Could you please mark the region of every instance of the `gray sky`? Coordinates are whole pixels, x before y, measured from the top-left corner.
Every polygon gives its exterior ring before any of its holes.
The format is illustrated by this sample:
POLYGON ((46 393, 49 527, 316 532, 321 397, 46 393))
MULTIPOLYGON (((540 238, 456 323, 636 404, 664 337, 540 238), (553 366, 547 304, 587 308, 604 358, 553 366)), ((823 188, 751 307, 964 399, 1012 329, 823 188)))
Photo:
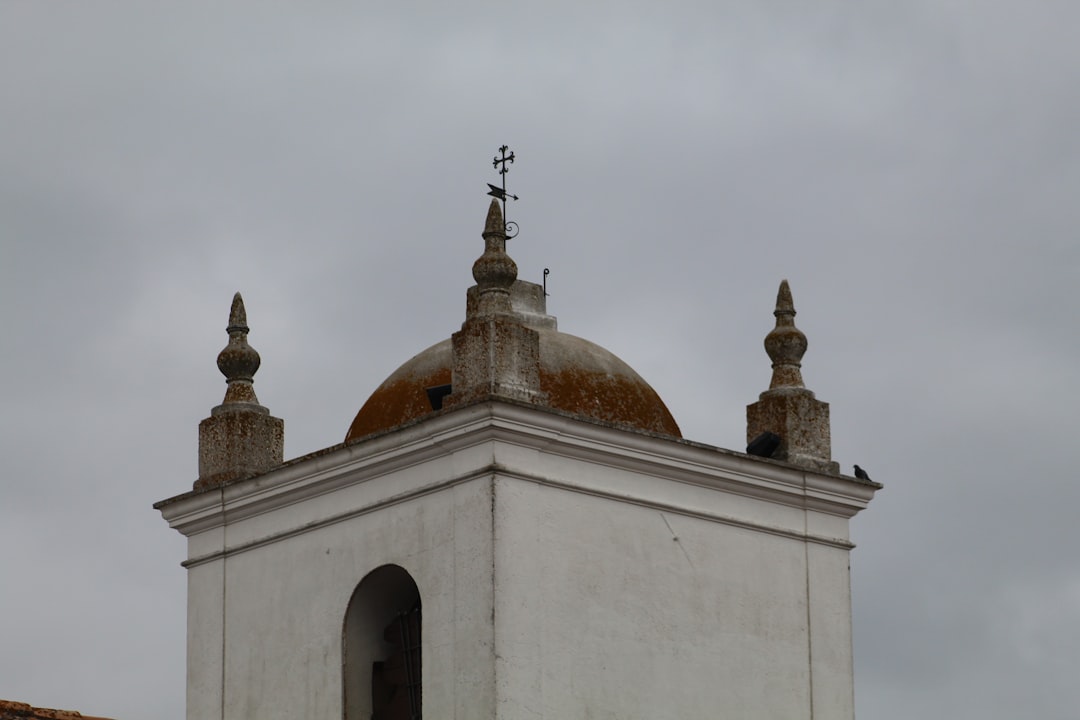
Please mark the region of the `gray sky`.
POLYGON ((459 327, 485 215, 492 156, 503 142, 518 153, 509 178, 520 235, 509 248, 526 280, 551 267, 549 308, 563 329, 610 348, 652 382, 690 439, 736 449, 744 446, 745 408, 769 382, 763 345, 779 280, 788 277, 810 347, 802 367, 808 386, 832 405, 833 453, 848 473, 857 461, 887 487, 853 524, 856 694, 861 719, 1073 720, 1080 705, 1080 578, 1074 438, 1077 421, 1080 128, 1080 4, 997 0, 641 2, 161 3, 0 1, 0 291, 2 298, 0 449, 0 697, 122 718, 183 718, 185 602, 184 543, 150 505, 189 489, 197 474, 197 424, 222 398, 225 385, 215 366, 233 291, 242 290, 262 367, 255 381, 260 400, 285 421, 288 458, 339 442, 366 396, 401 362, 459 327))

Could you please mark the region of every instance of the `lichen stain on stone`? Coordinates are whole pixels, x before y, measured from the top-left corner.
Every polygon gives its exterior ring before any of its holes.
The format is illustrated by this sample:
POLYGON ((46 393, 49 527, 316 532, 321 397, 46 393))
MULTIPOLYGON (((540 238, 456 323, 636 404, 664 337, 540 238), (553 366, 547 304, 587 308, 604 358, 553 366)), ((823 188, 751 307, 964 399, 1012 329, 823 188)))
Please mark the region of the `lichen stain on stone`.
POLYGON ((107 720, 109 719, 93 716, 86 716, 76 711, 36 708, 26 703, 0 700, 0 720, 107 720))
POLYGON ((659 433, 681 437, 681 433, 673 417, 654 391, 638 379, 609 375, 600 375, 578 368, 566 368, 556 372, 550 372, 541 367, 541 387, 549 396, 552 407, 606 422, 659 433))

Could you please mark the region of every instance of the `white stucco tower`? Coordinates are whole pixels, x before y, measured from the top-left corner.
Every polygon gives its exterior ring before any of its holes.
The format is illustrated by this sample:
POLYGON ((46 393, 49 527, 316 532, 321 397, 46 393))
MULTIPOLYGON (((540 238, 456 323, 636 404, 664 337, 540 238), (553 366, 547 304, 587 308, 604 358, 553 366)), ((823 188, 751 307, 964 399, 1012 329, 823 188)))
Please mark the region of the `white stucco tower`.
MULTIPOLYGON (((293 461, 262 464, 276 449, 281 425, 260 421, 238 425, 228 439, 207 435, 215 476, 202 476, 193 490, 156 505, 171 526, 188 537, 188 719, 193 720, 256 718, 482 720, 668 720, 704 718, 849 720, 854 714, 848 520, 868 503, 879 485, 839 474, 828 453, 828 416, 796 375, 802 351, 774 356, 780 377, 750 412, 754 451, 784 458, 760 457, 685 440, 661 399, 628 365, 595 344, 559 331, 539 286, 517 280, 498 203, 491 203, 461 329, 403 364, 364 403, 342 443, 293 461)), ((773 344, 800 346, 785 283, 773 344)))

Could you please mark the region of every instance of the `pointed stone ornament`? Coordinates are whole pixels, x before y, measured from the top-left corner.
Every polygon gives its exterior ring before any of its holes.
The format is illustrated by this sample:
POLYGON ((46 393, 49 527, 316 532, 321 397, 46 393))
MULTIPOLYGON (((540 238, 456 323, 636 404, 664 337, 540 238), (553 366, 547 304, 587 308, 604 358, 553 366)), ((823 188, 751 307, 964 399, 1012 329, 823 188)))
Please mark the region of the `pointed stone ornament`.
POLYGON ((801 371, 801 360, 808 347, 806 336, 795 326, 794 320, 796 313, 788 281, 786 279, 781 282, 777 297, 776 308, 773 313, 776 319, 776 326, 766 337, 764 343, 766 351, 772 361, 773 373, 770 388, 791 387, 800 388, 804 387, 801 371))
POLYGON ((253 388, 253 378, 260 366, 261 357, 246 341, 249 330, 243 299, 238 291, 233 298, 227 330, 229 337, 228 345, 218 354, 217 365, 226 379, 227 387, 223 403, 212 409, 210 417, 203 420, 199 427, 199 477, 194 486, 196 490, 263 473, 283 462, 283 420, 271 416, 268 409, 259 403, 253 388))
POLYGON ((779 447, 771 457, 822 472, 839 474, 839 464, 831 460, 831 439, 828 403, 816 399, 813 392, 805 387, 801 372, 801 362, 808 346, 807 338, 795 325, 794 319, 796 314, 789 284, 786 279, 780 283, 774 315, 776 319, 775 326, 767 335, 764 342, 765 349, 772 362, 772 377, 769 389, 759 395, 759 401, 747 407, 747 443, 765 432, 776 433, 781 439, 779 447))
POLYGON ((258 353, 248 344, 247 337, 250 329, 247 325, 246 312, 241 294, 237 292, 233 298, 227 330, 229 337, 228 345, 218 354, 217 366, 226 379, 227 389, 223 404, 241 403, 259 404, 253 388, 253 377, 260 365, 261 359, 258 353))
POLYGON ((476 309, 477 314, 506 313, 511 312, 510 290, 517 278, 518 269, 516 264, 506 252, 506 237, 505 225, 501 209, 497 200, 491 200, 482 236, 485 242, 484 252, 473 264, 472 273, 478 289, 479 305, 476 309))
POLYGON ((499 203, 493 199, 489 207, 482 236, 485 243, 484 252, 473 264, 472 272, 477 284, 467 292, 466 318, 460 331, 452 335, 452 366, 451 393, 444 399, 443 407, 448 408, 490 397, 498 397, 546 405, 547 398, 540 390, 539 335, 513 311, 511 297, 518 271, 516 264, 506 252, 506 228, 499 203))

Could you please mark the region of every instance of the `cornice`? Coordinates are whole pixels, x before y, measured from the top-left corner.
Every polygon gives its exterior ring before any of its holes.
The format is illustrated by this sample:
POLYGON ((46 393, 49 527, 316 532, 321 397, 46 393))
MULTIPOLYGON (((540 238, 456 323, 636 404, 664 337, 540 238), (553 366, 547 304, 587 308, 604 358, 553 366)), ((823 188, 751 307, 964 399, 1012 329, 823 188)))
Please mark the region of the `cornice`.
MULTIPOLYGON (((453 475, 396 484, 363 506, 346 509, 332 517, 320 518, 314 525, 332 523, 429 493, 486 474, 497 473, 576 491, 785 535, 794 535, 840 547, 852 547, 844 538, 813 538, 781 528, 766 527, 734 517, 661 502, 658 493, 618 492, 590 485, 589 479, 541 477, 510 449, 517 447, 644 476, 658 483, 673 482, 848 519, 866 506, 879 485, 838 476, 832 476, 679 439, 627 431, 513 403, 490 401, 471 405, 362 442, 340 446, 282 466, 263 475, 203 492, 183 495, 157 505, 170 526, 189 536, 285 507, 457 453, 490 444, 490 452, 474 452, 453 475)), ((298 528, 283 529, 283 535, 307 531, 313 522, 298 528)), ((192 557, 187 564, 201 562, 192 557)))

